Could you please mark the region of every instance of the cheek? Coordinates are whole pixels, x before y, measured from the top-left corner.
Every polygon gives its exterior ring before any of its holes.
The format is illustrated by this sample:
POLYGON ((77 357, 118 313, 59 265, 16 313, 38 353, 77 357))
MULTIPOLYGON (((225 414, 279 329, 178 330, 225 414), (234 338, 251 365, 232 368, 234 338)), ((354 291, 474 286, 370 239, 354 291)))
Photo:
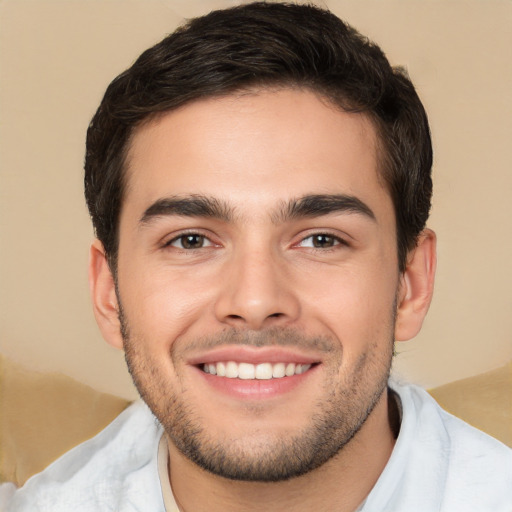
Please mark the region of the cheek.
POLYGON ((140 339, 149 340, 150 344, 156 348, 160 346, 165 349, 177 338, 185 334, 191 334, 191 330, 196 329, 202 318, 212 302, 215 286, 211 279, 202 272, 154 266, 142 265, 137 267, 137 271, 125 268, 123 273, 119 273, 119 290, 124 312, 129 325, 131 335, 140 339))
POLYGON ((300 293, 303 298, 304 312, 309 311, 311 317, 329 329, 336 338, 344 345, 344 349, 349 350, 352 345, 362 345, 367 346, 381 340, 388 342, 393 323, 397 281, 392 272, 386 271, 381 267, 375 266, 334 268, 326 269, 322 272, 316 274, 314 278, 298 280, 298 285, 302 289, 300 293))

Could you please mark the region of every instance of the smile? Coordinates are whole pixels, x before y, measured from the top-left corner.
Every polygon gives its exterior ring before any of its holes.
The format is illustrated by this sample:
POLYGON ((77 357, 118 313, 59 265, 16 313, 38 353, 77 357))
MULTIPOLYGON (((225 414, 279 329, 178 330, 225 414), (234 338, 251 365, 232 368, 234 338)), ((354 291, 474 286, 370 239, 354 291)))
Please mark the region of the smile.
POLYGON ((300 375, 306 372, 311 368, 311 364, 286 363, 284 362, 274 363, 266 362, 257 364, 253 364, 244 362, 239 363, 232 361, 227 362, 205 363, 201 367, 204 372, 209 374, 232 379, 253 380, 262 380, 279 379, 296 375, 300 375))

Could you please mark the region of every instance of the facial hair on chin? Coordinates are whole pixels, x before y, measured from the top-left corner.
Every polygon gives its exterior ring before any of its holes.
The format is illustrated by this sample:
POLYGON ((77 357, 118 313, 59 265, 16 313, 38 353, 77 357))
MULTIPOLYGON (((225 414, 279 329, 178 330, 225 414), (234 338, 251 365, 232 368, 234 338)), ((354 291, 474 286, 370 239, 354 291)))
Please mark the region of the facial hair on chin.
POLYGON ((213 438, 201 416, 186 399, 186 389, 170 385, 159 369, 163 366, 144 354, 145 340, 131 336, 129 325, 119 301, 119 315, 128 369, 140 394, 164 428, 169 438, 182 454, 205 470, 222 477, 235 480, 259 482, 278 482, 302 475, 320 466, 336 455, 358 432, 380 399, 387 387, 393 352, 394 313, 389 328, 389 347, 385 354, 377 343, 361 356, 349 373, 340 374, 342 355, 339 342, 328 337, 308 337, 296 329, 273 329, 255 332, 232 330, 189 342, 180 349, 178 344, 173 345, 170 356, 175 364, 186 352, 201 348, 213 348, 227 343, 257 346, 300 346, 331 354, 330 364, 326 366, 323 392, 314 407, 315 411, 306 427, 286 438, 270 433, 255 444, 242 435, 239 439, 221 440, 213 438))

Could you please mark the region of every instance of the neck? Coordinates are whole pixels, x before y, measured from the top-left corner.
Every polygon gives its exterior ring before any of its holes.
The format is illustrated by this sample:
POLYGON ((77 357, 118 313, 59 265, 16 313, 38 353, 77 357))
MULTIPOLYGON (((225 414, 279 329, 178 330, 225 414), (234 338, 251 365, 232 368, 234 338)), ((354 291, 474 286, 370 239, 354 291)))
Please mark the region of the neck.
POLYGON ((320 467, 302 476, 278 483, 240 482, 226 479, 204 471, 186 458, 169 441, 170 467, 170 481, 176 501, 182 512, 207 510, 211 512, 247 512, 270 510, 277 512, 293 510, 299 512, 314 510, 335 510, 341 512, 353 512, 367 496, 379 478, 391 454, 395 440, 394 426, 396 423, 394 409, 388 398, 388 393, 384 392, 378 403, 362 427, 347 445, 343 447, 337 455, 320 467))

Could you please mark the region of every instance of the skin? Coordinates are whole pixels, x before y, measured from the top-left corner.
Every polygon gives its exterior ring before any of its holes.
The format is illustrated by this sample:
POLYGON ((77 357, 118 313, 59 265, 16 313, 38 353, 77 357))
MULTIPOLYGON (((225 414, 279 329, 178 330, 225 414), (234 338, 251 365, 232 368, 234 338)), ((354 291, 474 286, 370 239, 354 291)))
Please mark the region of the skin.
POLYGON ((343 113, 307 90, 263 90, 194 102, 143 125, 135 132, 128 156, 127 187, 121 214, 117 291, 100 242, 95 240, 91 250, 90 283, 96 317, 106 341, 125 350, 137 388, 167 430, 170 459, 170 483, 181 510, 354 510, 371 490, 391 454, 395 439, 390 412, 393 408, 385 388, 395 340, 408 340, 418 332, 431 300, 435 267, 435 236, 430 230, 423 232, 403 274, 398 271, 395 216, 391 199, 379 178, 375 128, 364 115, 343 113), (268 469, 276 466, 278 457, 287 464, 294 452, 292 442, 315 430, 313 417, 331 421, 320 447, 328 452, 300 476, 275 482, 237 481, 221 476, 225 468, 204 470, 189 458, 185 434, 193 424, 203 453, 221 448, 227 459, 252 470, 261 461, 269 461, 268 469), (196 365, 204 359, 215 359, 219 350, 234 358, 301 358, 315 363, 293 388, 282 392, 271 387, 268 394, 249 388, 221 390, 196 365), (305 197, 333 196, 354 199, 358 206, 321 214, 290 207, 305 197), (161 199, 185 200, 204 196, 221 211, 179 215, 161 199))

